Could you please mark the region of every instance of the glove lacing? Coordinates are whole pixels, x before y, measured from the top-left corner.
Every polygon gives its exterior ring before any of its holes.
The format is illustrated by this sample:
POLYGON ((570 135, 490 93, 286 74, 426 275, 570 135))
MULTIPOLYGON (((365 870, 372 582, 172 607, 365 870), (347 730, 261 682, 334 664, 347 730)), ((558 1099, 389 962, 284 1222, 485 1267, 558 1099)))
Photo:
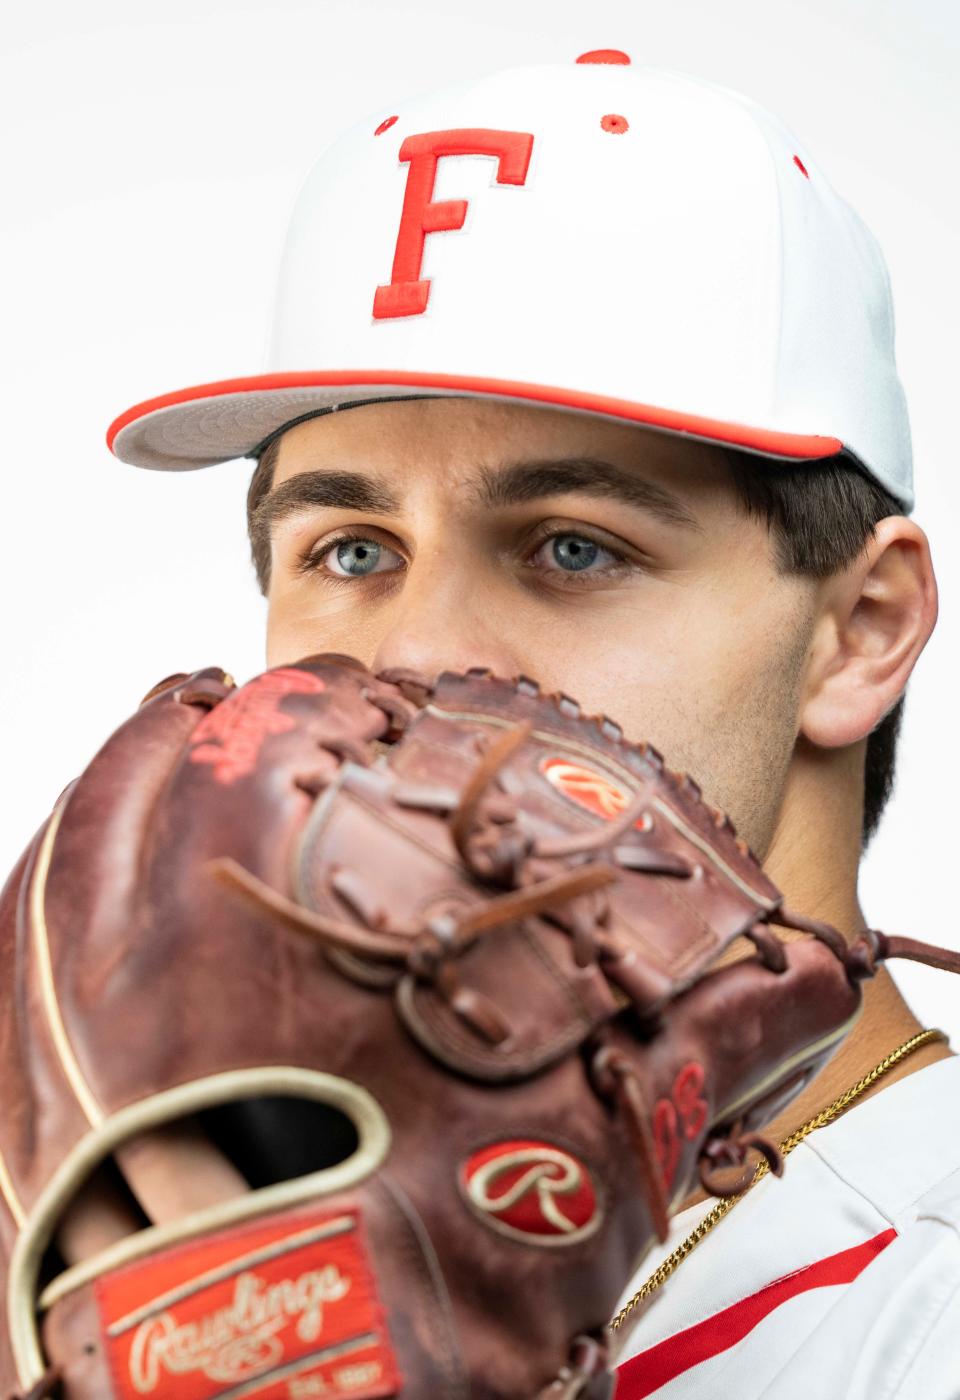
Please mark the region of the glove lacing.
MULTIPOLYGON (((208 873, 281 923, 319 939, 323 944, 431 982, 460 1018, 491 1044, 500 1044, 512 1033, 509 1022, 489 998, 462 983, 454 964, 471 945, 508 925, 537 914, 570 936, 577 966, 596 965, 642 1018, 653 1026, 667 999, 654 985, 634 951, 610 936, 604 888, 619 879, 622 868, 668 878, 690 878, 694 865, 653 845, 616 844, 629 830, 651 831, 644 792, 600 828, 568 837, 538 840, 519 828, 517 803, 497 785, 500 773, 514 752, 531 736, 532 725, 524 720, 486 744, 462 794, 438 785, 395 784, 390 793, 396 804, 448 816, 451 838, 467 869, 480 883, 508 888, 480 905, 428 917, 419 928, 393 926, 387 910, 372 909, 362 883, 346 869, 335 874, 332 885, 366 927, 322 915, 285 896, 228 856, 207 863, 208 873), (554 861, 563 857, 577 864, 556 874, 554 861)), ((867 929, 851 945, 828 923, 792 912, 782 905, 765 911, 744 935, 753 944, 758 961, 776 976, 788 968, 783 944, 769 926, 779 926, 810 934, 830 948, 853 983, 871 976, 886 958, 902 957, 960 973, 960 953, 867 929)), ((598 1041, 590 1068, 596 1089, 618 1105, 637 1157, 641 1181, 658 1239, 666 1239, 669 1209, 639 1078, 628 1058, 598 1041)), ((756 1149, 777 1176, 784 1166, 778 1145, 760 1133, 742 1133, 740 1120, 709 1137, 700 1154, 700 1183, 711 1195, 737 1195, 752 1179, 756 1168, 747 1153, 756 1149), (742 1168, 732 1179, 728 1167, 742 1168)), ((728 819, 713 810, 715 825, 729 825, 728 819)))

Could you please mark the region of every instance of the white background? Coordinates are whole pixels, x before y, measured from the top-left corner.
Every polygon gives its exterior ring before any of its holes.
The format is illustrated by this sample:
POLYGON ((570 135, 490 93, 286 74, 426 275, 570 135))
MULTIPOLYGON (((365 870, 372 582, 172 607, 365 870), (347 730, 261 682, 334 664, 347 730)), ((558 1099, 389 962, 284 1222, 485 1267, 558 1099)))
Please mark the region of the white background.
MULTIPOLYGON (((0 44, 3 479, 0 521, 0 872, 6 873, 59 794, 154 681, 173 671, 218 663, 242 680, 264 668, 265 609, 249 562, 243 511, 250 461, 184 474, 153 473, 116 463, 103 443, 108 422, 133 403, 181 386, 261 371, 277 259, 292 201, 307 168, 332 135, 387 103, 470 74, 523 63, 566 62, 597 46, 624 48, 635 61, 686 70, 745 92, 778 114, 816 156, 831 182, 876 232, 890 267, 896 308, 898 360, 911 411, 918 490, 916 517, 931 537, 941 590, 941 621, 909 687, 897 791, 861 872, 865 916, 878 927, 960 947, 953 876, 957 868, 957 652, 960 639, 960 580, 956 330, 960 317, 957 137, 960 130, 960 6, 953 0, 487 0, 481 5, 314 0, 38 0, 5 8, 0 44)), ((919 1017, 960 1037, 960 981, 908 966, 896 975, 919 1017)))

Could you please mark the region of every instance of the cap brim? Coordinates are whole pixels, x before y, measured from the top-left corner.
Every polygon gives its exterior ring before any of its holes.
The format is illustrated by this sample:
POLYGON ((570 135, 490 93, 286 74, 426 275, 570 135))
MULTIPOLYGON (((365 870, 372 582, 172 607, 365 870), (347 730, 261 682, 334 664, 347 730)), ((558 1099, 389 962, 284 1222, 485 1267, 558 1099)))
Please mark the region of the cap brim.
POLYGON ((791 433, 686 414, 676 410, 554 386, 470 376, 390 370, 341 370, 272 373, 196 385, 136 404, 114 420, 107 433, 107 445, 121 461, 153 470, 193 470, 257 454, 263 443, 285 425, 312 412, 368 398, 398 398, 428 395, 472 396, 551 407, 617 419, 788 460, 805 460, 833 456, 843 451, 842 441, 830 436, 791 433))

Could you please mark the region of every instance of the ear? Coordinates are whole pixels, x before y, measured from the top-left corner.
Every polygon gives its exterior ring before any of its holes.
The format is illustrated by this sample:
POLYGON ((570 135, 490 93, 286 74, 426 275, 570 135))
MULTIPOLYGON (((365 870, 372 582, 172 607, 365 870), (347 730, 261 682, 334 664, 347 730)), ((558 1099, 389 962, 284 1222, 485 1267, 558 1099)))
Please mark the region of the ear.
POLYGON ((846 746, 865 738, 897 703, 937 620, 937 588, 927 536, 917 524, 902 515, 882 519, 860 556, 844 570, 823 581, 800 716, 800 731, 814 744, 828 748, 846 746))

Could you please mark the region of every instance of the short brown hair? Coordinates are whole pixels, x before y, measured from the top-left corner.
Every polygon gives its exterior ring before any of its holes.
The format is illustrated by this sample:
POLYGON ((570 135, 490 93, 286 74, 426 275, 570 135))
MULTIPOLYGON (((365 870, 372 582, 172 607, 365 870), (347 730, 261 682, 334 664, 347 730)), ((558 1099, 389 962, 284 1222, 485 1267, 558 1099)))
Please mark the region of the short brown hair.
MULTIPOLYGON (((817 578, 828 576, 853 563, 872 537, 880 520, 903 512, 895 498, 851 462, 825 458, 801 464, 781 463, 732 448, 720 449, 730 466, 738 497, 747 512, 765 520, 773 535, 779 571, 817 578)), ((904 696, 869 735, 866 747, 862 844, 864 850, 876 830, 894 785, 896 746, 903 716, 904 696)), ((246 506, 252 561, 261 592, 266 596, 270 585, 270 542, 254 527, 255 511, 271 488, 281 436, 277 434, 260 454, 249 485, 246 506)))

